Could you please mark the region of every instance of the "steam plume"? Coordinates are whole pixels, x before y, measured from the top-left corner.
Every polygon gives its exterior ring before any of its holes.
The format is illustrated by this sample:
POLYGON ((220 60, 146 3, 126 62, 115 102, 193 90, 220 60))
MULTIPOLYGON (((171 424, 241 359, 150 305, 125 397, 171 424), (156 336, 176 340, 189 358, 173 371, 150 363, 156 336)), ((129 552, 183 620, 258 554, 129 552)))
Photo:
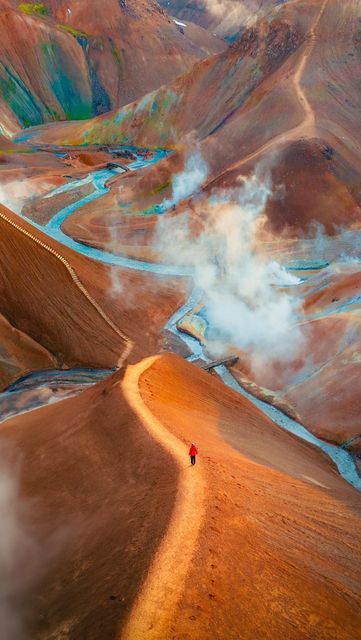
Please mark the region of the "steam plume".
MULTIPOLYGON (((3 182, 0 186, 0 203, 6 206, 13 211, 20 214, 25 203, 33 197, 39 194, 39 185, 26 180, 15 180, 5 183, 3 182)), ((41 191, 44 192, 51 189, 51 185, 45 182, 41 186, 41 191)))
POLYGON ((299 311, 298 302, 281 289, 286 285, 295 284, 299 281, 276 262, 267 260, 257 251, 257 230, 263 222, 262 216, 267 200, 271 193, 271 179, 260 166, 253 176, 244 180, 237 192, 232 194, 232 202, 228 194, 223 194, 221 200, 214 200, 208 203, 205 226, 201 234, 196 237, 192 236, 187 213, 172 219, 160 219, 157 235, 158 248, 167 261, 175 260, 180 264, 193 268, 195 285, 204 291, 207 316, 211 329, 212 347, 214 351, 223 351, 229 344, 249 353, 254 369, 274 360, 290 362, 297 354, 302 344, 303 338, 300 330, 295 324, 299 311))
POLYGON ((20 615, 22 599, 26 591, 31 585, 34 577, 37 573, 37 567, 41 554, 39 545, 31 531, 30 520, 30 503, 20 498, 19 483, 20 466, 18 461, 13 464, 7 458, 0 460, 0 520, 1 524, 0 541, 0 606, 1 640, 23 640, 24 632, 22 620, 20 615))
POLYGON ((207 177, 208 169, 207 165, 199 151, 197 151, 187 158, 184 170, 173 178, 172 189, 172 198, 163 201, 162 206, 165 209, 175 205, 197 192, 207 177))
MULTIPOLYGON (((110 286, 108 292, 111 298, 116 299, 123 293, 123 284, 121 276, 121 270, 116 266, 110 265, 109 268, 110 286)), ((117 226, 110 224, 108 226, 109 238, 107 244, 107 251, 111 252, 116 254, 119 249, 119 232, 117 226)))
POLYGON ((21 459, 12 449, 2 447, 0 451, 0 604, 0 640, 25 640, 25 601, 30 591, 43 575, 45 570, 59 553, 67 541, 70 531, 68 527, 53 533, 45 542, 40 540, 36 534, 32 524, 33 513, 38 504, 33 500, 22 496, 20 491, 21 459))
POLYGON ((262 7, 267 5, 267 0, 244 0, 241 2, 238 0, 203 0, 203 4, 208 12, 214 17, 215 23, 215 27, 218 33, 235 33, 251 18, 255 18, 257 13, 262 7))

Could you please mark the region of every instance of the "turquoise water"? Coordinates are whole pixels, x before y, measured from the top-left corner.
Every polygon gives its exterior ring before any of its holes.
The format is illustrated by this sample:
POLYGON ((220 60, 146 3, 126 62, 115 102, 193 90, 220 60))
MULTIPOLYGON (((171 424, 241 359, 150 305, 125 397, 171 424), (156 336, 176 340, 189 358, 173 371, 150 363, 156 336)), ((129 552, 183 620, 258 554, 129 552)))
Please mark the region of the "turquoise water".
POLYGON ((318 438, 311 433, 303 426, 283 413, 275 407, 253 396, 240 386, 225 366, 219 366, 216 370, 221 377, 225 384, 245 397, 256 406, 275 423, 282 428, 320 449, 330 457, 336 465, 341 476, 357 490, 361 491, 361 479, 357 472, 353 458, 349 453, 339 446, 334 446, 323 441, 318 438))
MULTIPOLYGON (((92 183, 94 187, 94 192, 82 198, 78 201, 60 210, 50 221, 46 226, 39 225, 22 214, 18 214, 35 228, 46 233, 50 237, 65 246, 96 261, 113 266, 117 266, 129 269, 146 271, 150 273, 167 276, 189 276, 193 273, 187 268, 182 269, 177 266, 153 263, 132 259, 86 245, 73 239, 62 231, 61 226, 69 216, 83 206, 99 198, 110 190, 106 183, 111 178, 125 171, 120 168, 95 170, 82 180, 72 181, 50 192, 47 197, 66 192, 85 184, 92 183)), ((127 166, 132 172, 159 162, 168 155, 168 151, 158 148, 150 158, 144 158, 141 154, 127 166)), ((124 147, 123 150, 135 151, 134 147, 124 147)))

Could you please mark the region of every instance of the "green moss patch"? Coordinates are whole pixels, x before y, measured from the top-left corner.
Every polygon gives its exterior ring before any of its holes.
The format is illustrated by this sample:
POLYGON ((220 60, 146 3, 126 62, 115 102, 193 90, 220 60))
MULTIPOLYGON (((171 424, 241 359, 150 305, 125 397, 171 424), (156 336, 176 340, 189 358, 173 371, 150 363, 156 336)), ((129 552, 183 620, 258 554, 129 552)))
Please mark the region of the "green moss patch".
POLYGON ((48 15, 48 11, 44 4, 40 3, 35 3, 28 2, 24 3, 20 3, 18 7, 20 11, 27 15, 33 15, 44 16, 48 15))
POLYGON ((89 38, 88 34, 82 31, 72 27, 69 25, 61 24, 57 24, 57 27, 66 32, 72 35, 73 37, 78 38, 88 39, 89 38))
POLYGON ((112 55, 117 65, 121 67, 122 66, 121 55, 119 51, 117 50, 115 46, 113 46, 111 50, 112 55))

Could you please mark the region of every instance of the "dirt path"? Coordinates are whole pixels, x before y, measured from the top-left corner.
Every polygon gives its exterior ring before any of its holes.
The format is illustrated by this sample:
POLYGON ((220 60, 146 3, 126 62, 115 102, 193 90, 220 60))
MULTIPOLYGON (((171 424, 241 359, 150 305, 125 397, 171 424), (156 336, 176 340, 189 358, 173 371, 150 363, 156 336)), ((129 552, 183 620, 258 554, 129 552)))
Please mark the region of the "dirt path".
POLYGON ((208 186, 213 182, 219 179, 235 169, 236 169, 251 161, 255 160, 265 152, 277 146, 281 146, 288 142, 298 139, 302 137, 315 135, 315 116, 311 105, 302 86, 302 80, 305 68, 315 45, 317 28, 325 10, 329 0, 324 0, 310 30, 307 44, 294 77, 294 84, 296 93, 299 101, 304 111, 304 118, 300 124, 293 128, 273 138, 256 150, 230 166, 224 172, 213 178, 204 186, 208 186))
POLYGON ((297 96, 300 103, 304 109, 305 115, 304 121, 298 126, 306 129, 307 128, 315 129, 315 114, 304 90, 301 83, 306 65, 314 48, 316 39, 316 32, 319 24, 329 0, 324 0, 309 33, 309 38, 308 42, 295 75, 294 76, 294 83, 297 96))
POLYGON ((205 482, 202 464, 199 460, 193 469, 187 460, 185 446, 178 438, 171 434, 161 422, 155 418, 142 399, 139 388, 139 378, 159 357, 148 358, 133 366, 128 366, 122 385, 122 390, 126 399, 133 410, 138 416, 152 437, 170 453, 179 468, 178 491, 173 515, 167 533, 160 546, 144 584, 121 636, 121 640, 157 640, 170 638, 170 628, 176 605, 182 594, 188 570, 193 557, 204 513, 205 482))
POLYGON ((163 540, 121 636, 121 640, 204 640, 277 639, 324 638, 324 628, 329 629, 329 637, 347 640, 358 636, 360 617, 357 607, 360 592, 356 587, 359 568, 359 529, 360 515, 353 510, 358 495, 335 472, 329 461, 316 449, 279 429, 249 401, 231 391, 218 379, 198 369, 174 354, 164 354, 127 369, 122 389, 126 398, 153 438, 157 439, 184 469, 179 473, 177 502, 163 540), (184 442, 195 435, 201 454, 201 464, 192 469, 184 458, 184 442), (331 624, 328 613, 331 601, 334 613, 331 624))

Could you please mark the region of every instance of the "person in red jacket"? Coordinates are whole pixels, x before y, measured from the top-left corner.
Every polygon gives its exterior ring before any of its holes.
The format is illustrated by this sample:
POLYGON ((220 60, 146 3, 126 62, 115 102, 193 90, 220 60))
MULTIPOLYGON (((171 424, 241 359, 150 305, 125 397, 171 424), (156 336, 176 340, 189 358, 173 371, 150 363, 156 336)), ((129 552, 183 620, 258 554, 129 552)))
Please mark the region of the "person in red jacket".
POLYGON ((198 453, 198 451, 195 445, 192 443, 190 448, 189 451, 189 455, 191 460, 191 464, 194 465, 195 465, 196 461, 196 456, 198 453))

